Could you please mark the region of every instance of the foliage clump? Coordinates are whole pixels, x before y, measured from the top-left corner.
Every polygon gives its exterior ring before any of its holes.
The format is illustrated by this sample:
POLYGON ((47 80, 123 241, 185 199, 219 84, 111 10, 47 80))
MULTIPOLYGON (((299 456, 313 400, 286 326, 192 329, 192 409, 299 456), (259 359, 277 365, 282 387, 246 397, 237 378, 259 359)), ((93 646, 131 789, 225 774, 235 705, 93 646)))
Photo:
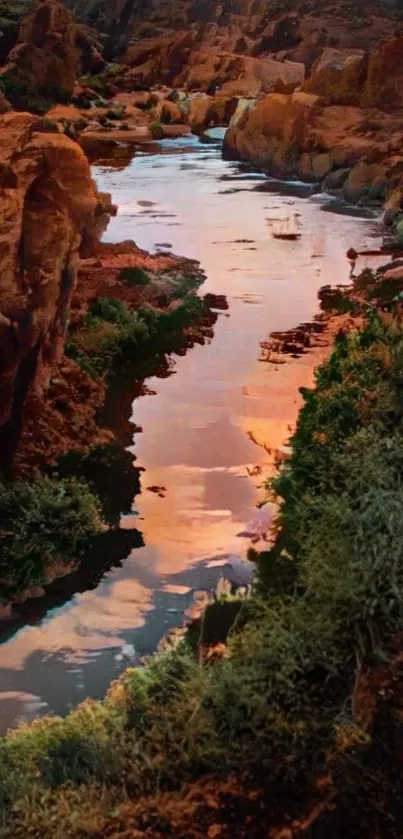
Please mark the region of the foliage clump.
POLYGON ((147 272, 142 269, 138 267, 134 268, 127 267, 123 269, 120 274, 120 280, 124 285, 128 287, 143 286, 147 286, 150 282, 150 277, 147 272))
POLYGON ((68 568, 77 564, 83 556, 91 538, 101 530, 102 525, 99 501, 84 481, 76 479, 55 480, 45 477, 38 477, 30 481, 22 482, 0 481, 0 598, 7 600, 33 587, 44 583, 55 566, 68 568))
POLYGON ((65 348, 66 354, 73 358, 93 377, 110 370, 119 358, 126 360, 164 346, 167 336, 175 332, 180 332, 203 315, 203 302, 195 294, 188 294, 184 299, 167 310, 160 310, 148 305, 134 311, 130 310, 123 301, 110 297, 97 299, 92 305, 83 323, 73 331, 65 348))

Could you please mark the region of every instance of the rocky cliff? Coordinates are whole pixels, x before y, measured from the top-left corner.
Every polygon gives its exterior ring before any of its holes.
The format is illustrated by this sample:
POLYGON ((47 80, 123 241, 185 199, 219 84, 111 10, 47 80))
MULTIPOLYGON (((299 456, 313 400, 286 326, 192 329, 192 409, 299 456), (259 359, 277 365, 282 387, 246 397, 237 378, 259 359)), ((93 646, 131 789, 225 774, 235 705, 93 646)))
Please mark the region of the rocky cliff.
POLYGON ((68 99, 72 93, 77 77, 84 71, 98 72, 104 68, 104 62, 98 50, 96 41, 91 34, 82 26, 77 25, 71 12, 56 0, 35 0, 34 4, 26 2, 19 8, 28 13, 12 25, 3 27, 3 36, 0 42, 0 59, 3 65, 1 71, 1 86, 6 96, 13 105, 21 109, 36 110, 46 109, 46 102, 68 99))
POLYGON ((230 52, 255 56, 280 52, 293 60, 311 64, 325 46, 373 49, 384 38, 393 34, 396 9, 383 0, 363 0, 353 3, 348 0, 337 0, 332 6, 325 0, 286 0, 280 4, 266 0, 224 0, 220 3, 208 0, 111 0, 106 4, 103 0, 63 0, 77 17, 107 34, 109 49, 113 55, 132 39, 154 36, 173 30, 192 29, 205 47, 218 48, 230 52))
POLYGON ((245 111, 239 121, 227 131, 223 153, 229 158, 246 160, 277 176, 296 176, 309 180, 323 182, 323 189, 339 192, 347 201, 385 202, 390 216, 401 210, 403 190, 403 36, 387 40, 373 55, 326 50, 316 63, 302 90, 287 95, 269 94, 253 109, 245 111))
POLYGON ((76 281, 78 256, 83 237, 100 233, 107 222, 108 215, 92 181, 88 161, 79 146, 63 135, 43 132, 43 123, 41 119, 22 113, 4 115, 0 121, 0 447, 13 446, 18 434, 24 404, 30 390, 41 393, 48 387, 53 367, 62 352, 71 296, 76 281))

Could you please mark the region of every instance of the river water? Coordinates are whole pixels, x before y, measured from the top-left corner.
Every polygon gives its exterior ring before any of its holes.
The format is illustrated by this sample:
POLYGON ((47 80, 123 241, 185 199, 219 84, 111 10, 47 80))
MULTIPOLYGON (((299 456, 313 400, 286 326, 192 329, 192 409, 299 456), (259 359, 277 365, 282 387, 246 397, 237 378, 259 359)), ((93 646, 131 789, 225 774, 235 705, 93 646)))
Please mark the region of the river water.
POLYGON ((208 278, 201 291, 226 295, 229 309, 219 313, 212 340, 171 361, 171 375, 147 381, 148 392, 134 401, 131 420, 144 431, 133 436, 133 449, 142 472, 142 493, 134 499, 132 510, 122 510, 122 527, 140 529, 145 543, 104 576, 95 589, 77 594, 61 607, 51 609, 45 617, 21 628, 0 646, 0 729, 47 712, 65 713, 86 696, 102 697, 111 681, 126 667, 153 652, 164 633, 184 620, 222 576, 234 581, 249 580, 251 570, 245 558, 252 534, 263 534, 269 525, 270 509, 256 507, 262 496, 262 480, 272 463, 267 448, 284 444, 299 405, 298 387, 312 382, 312 359, 308 353, 291 364, 273 366, 259 361, 260 345, 272 331, 288 329, 312 318, 317 310, 317 290, 325 283, 348 282, 347 248, 378 245, 380 232, 374 222, 323 210, 329 203, 302 185, 279 184, 222 160, 219 143, 205 144, 193 137, 143 147, 126 166, 96 165, 93 172, 100 189, 111 193, 120 210, 106 232, 106 241, 132 239, 151 252, 170 246, 174 252, 200 260, 208 278), (292 243, 272 239, 269 220, 300 213, 301 239, 292 243), (158 495, 148 488, 164 488, 158 495))

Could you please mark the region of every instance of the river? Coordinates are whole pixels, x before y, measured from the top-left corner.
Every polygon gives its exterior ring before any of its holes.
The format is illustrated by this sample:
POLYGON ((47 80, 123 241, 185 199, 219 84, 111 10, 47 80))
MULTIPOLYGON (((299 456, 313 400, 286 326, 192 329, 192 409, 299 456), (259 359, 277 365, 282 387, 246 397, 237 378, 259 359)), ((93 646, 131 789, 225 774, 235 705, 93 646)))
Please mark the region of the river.
POLYGON ((153 652, 166 630, 183 622, 223 575, 234 581, 250 578, 251 569, 245 558, 252 534, 263 534, 269 525, 270 509, 258 507, 262 481, 272 462, 266 448, 284 444, 299 407, 298 387, 312 382, 312 359, 308 353, 291 364, 273 366, 259 361, 260 343, 274 330, 284 330, 311 319, 317 310, 317 290, 325 283, 348 282, 347 248, 379 244, 380 230, 374 221, 322 210, 330 203, 301 184, 279 184, 222 159, 219 142, 207 144, 190 137, 146 146, 121 168, 107 163, 93 167, 99 189, 110 192, 120 209, 104 237, 111 242, 131 238, 147 250, 167 249, 200 260, 208 278, 201 291, 225 295, 230 308, 219 313, 213 340, 171 360, 170 375, 149 380, 147 392, 133 402, 132 421, 144 431, 133 436, 133 449, 142 472, 142 493, 134 499, 133 510, 122 510, 122 527, 140 529, 145 543, 103 577, 95 589, 75 594, 69 601, 15 632, 0 646, 0 729, 48 712, 64 714, 86 696, 100 698, 123 669, 153 652), (290 243, 272 239, 268 220, 299 212, 301 240, 290 243), (164 488, 158 494, 148 488, 164 488))

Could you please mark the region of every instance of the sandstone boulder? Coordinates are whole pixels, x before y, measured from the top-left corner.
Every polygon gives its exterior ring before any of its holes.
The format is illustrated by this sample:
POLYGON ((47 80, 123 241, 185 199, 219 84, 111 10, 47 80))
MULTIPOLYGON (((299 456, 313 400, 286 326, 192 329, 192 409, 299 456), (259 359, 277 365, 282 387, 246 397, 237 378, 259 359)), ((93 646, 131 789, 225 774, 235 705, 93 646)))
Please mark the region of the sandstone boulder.
POLYGON ((271 174, 284 175, 296 174, 300 156, 304 146, 304 138, 308 129, 310 118, 310 110, 293 101, 291 96, 280 94, 270 94, 254 108, 246 110, 236 125, 231 126, 227 132, 224 143, 224 156, 230 159, 239 158, 248 160, 256 166, 270 170, 271 174))

